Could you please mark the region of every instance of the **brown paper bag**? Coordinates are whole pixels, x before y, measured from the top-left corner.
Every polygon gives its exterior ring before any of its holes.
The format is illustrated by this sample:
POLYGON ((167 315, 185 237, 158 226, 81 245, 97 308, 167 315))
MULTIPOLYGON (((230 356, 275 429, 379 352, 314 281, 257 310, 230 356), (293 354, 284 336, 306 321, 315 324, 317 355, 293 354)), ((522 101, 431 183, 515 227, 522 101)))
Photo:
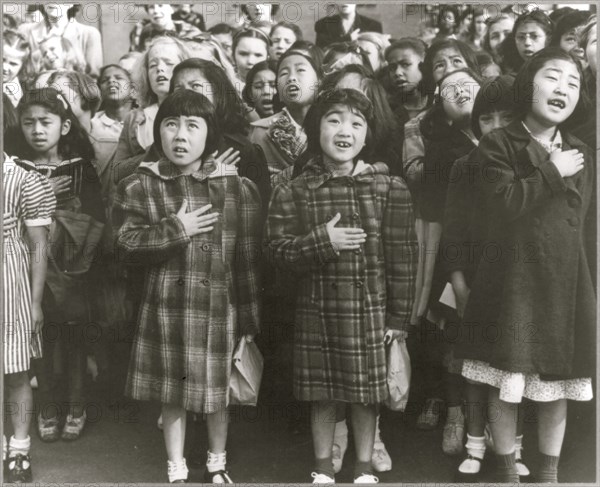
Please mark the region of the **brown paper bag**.
POLYGON ((234 352, 232 369, 229 384, 229 404, 236 405, 247 405, 256 406, 263 372, 263 358, 257 346, 254 342, 246 342, 246 338, 242 337, 239 342, 234 352))

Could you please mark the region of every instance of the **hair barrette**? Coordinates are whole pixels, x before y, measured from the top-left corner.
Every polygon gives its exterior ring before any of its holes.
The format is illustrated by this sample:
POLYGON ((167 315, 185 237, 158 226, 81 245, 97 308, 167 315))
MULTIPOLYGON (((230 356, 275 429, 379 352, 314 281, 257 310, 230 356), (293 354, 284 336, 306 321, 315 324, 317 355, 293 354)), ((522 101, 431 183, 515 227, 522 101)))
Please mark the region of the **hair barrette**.
POLYGON ((69 105, 67 101, 64 97, 62 93, 57 93, 56 98, 61 101, 66 111, 67 110, 69 109, 69 105))

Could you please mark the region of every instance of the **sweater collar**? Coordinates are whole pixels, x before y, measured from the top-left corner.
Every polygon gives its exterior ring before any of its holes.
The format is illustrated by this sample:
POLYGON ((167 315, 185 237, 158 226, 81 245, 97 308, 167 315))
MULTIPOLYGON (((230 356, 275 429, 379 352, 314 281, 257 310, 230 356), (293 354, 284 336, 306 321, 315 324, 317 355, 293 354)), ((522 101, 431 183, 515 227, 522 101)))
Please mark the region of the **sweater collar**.
MULTIPOLYGON (((186 176, 186 174, 181 173, 177 167, 166 158, 164 157, 155 162, 142 162, 138 167, 136 172, 153 176, 166 181, 186 176)), ((200 169, 188 175, 199 181, 203 181, 209 178, 216 168, 216 164, 212 158, 202 163, 200 169)))
POLYGON ((324 166, 321 155, 309 160, 304 167, 303 174, 308 188, 315 189, 321 186, 331 179, 337 178, 341 179, 344 178, 355 181, 359 183, 366 183, 371 181, 376 174, 389 175, 389 169, 384 163, 378 162, 371 164, 366 164, 363 160, 358 160, 351 175, 341 177, 339 176, 336 177, 329 169, 324 166))

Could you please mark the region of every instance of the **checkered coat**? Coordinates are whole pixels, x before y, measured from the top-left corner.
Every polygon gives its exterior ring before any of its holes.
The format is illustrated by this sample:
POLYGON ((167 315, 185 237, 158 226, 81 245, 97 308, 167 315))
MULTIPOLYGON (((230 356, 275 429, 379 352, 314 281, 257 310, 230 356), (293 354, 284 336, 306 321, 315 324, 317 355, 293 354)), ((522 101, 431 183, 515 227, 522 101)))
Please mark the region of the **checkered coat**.
POLYGON ((236 176, 209 178, 208 174, 214 170, 214 163, 206 162, 202 170, 190 175, 182 175, 167 159, 152 163, 142 163, 136 172, 120 183, 113 208, 119 254, 125 262, 145 264, 146 272, 142 302, 138 315, 138 329, 134 339, 126 389, 128 395, 137 400, 152 400, 181 406, 188 410, 200 413, 214 413, 228 404, 228 388, 233 351, 238 339, 244 334, 256 333, 259 321, 258 299, 259 287, 257 265, 259 260, 260 198, 256 186, 247 179, 236 176), (176 215, 185 198, 191 210, 210 203, 221 216, 210 233, 189 237, 176 215))
POLYGON ((360 161, 353 176, 333 177, 316 157, 310 160, 297 178, 277 186, 271 199, 267 224, 268 249, 275 264, 299 275, 296 315, 294 358, 294 393, 299 400, 335 400, 356 403, 379 403, 387 397, 386 374, 386 356, 383 341, 385 327, 405 330, 409 323, 416 271, 416 239, 411 199, 407 186, 402 179, 390 176, 386 164, 367 165, 360 161), (340 227, 361 227, 367 234, 367 240, 360 250, 335 252, 328 236, 326 224, 337 212, 341 213, 340 227))

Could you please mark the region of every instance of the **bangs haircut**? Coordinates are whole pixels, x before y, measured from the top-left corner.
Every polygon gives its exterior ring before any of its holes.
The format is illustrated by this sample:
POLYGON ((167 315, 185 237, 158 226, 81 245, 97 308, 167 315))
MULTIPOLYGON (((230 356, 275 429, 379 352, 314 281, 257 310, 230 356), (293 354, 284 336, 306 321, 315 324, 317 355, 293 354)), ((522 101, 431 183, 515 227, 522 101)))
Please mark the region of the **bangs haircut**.
POLYGON ((205 120, 207 127, 207 133, 205 149, 202 155, 207 154, 211 154, 218 150, 222 135, 221 130, 221 126, 215 112, 214 105, 203 95, 187 89, 181 89, 167 96, 160 106, 155 119, 153 129, 154 140, 155 147, 159 154, 164 157, 160 132, 160 128, 163 121, 168 118, 178 118, 182 116, 191 117, 198 117, 205 120))
POLYGON ((531 109, 532 104, 536 99, 536 91, 533 80, 536 75, 545 65, 548 61, 555 60, 561 60, 571 62, 576 68, 580 77, 580 94, 579 99, 574 111, 571 116, 560 126, 569 127, 583 121, 586 117, 589 100, 584 79, 583 71, 579 61, 573 54, 566 52, 558 47, 547 47, 534 54, 523 66, 516 76, 513 87, 516 112, 522 120, 531 109))
POLYGON ((484 81, 475 99, 471 119, 471 127, 474 134, 479 140, 482 136, 479 124, 479 118, 484 115, 495 112, 504 111, 508 111, 515 112, 515 104, 513 88, 514 78, 508 75, 504 75, 489 79, 484 81))
POLYGON ((424 59, 426 55, 427 49, 427 44, 422 40, 418 38, 414 37, 406 37, 393 41, 385 50, 384 54, 385 60, 389 62, 389 56, 394 50, 399 49, 404 49, 411 50, 420 57, 424 59))
POLYGON ((296 55, 303 57, 311 66, 316 73, 318 80, 322 80, 324 76, 322 64, 317 64, 317 61, 308 53, 301 50, 297 50, 290 47, 286 52, 282 54, 277 63, 277 68, 276 73, 277 79, 279 76, 279 72, 282 62, 287 58, 291 56, 296 55))
POLYGON ((320 123, 323 117, 325 116, 337 105, 345 106, 353 113, 359 115, 364 118, 367 124, 367 129, 365 145, 357 157, 369 160, 373 147, 373 137, 371 128, 373 123, 373 106, 369 99, 361 92, 353 89, 335 89, 322 92, 315 103, 311 107, 306 116, 303 127, 307 136, 307 152, 314 156, 322 154, 322 149, 320 143, 320 123))
POLYGON ((555 46, 560 46, 561 37, 577 27, 583 27, 590 16, 590 12, 576 10, 576 11, 568 13, 558 19, 550 45, 555 46))
POLYGON ((277 75, 277 63, 271 59, 267 61, 262 61, 256 64, 251 68, 246 77, 246 83, 242 91, 242 99, 250 106, 254 106, 254 100, 252 100, 251 89, 252 91, 252 85, 257 74, 263 71, 270 71, 274 73, 276 79, 277 75))
POLYGON ((516 19, 512 32, 514 37, 516 36, 517 30, 520 26, 526 23, 535 23, 539 25, 542 30, 543 30, 547 37, 551 38, 553 34, 554 25, 551 19, 541 10, 534 10, 531 12, 523 14, 516 19))

